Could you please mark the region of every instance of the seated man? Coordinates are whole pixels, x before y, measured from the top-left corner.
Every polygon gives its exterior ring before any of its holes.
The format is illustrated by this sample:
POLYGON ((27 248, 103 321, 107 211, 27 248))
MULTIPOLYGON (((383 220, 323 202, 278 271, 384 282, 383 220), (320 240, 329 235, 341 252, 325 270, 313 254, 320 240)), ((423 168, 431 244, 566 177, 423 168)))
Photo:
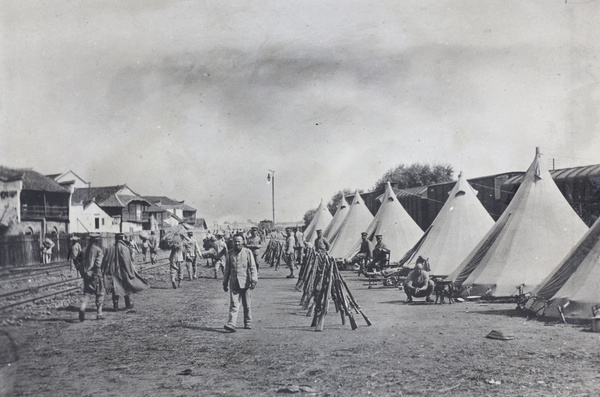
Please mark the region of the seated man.
POLYGON ((407 296, 407 303, 413 302, 412 297, 426 297, 426 302, 432 302, 430 296, 434 288, 434 282, 429 277, 428 273, 423 270, 423 266, 421 263, 417 263, 412 271, 408 275, 404 284, 404 290, 407 296))
POLYGON ((387 255, 391 252, 382 241, 382 235, 376 235, 376 239, 377 243, 373 249, 372 256, 372 262, 368 265, 367 272, 380 271, 388 265, 388 259, 387 255))
POLYGON ((362 232, 361 235, 362 239, 359 251, 349 262, 351 264, 358 264, 359 268, 358 270, 359 274, 366 272, 366 265, 372 257, 372 251, 371 242, 367 238, 368 234, 366 232, 362 232))

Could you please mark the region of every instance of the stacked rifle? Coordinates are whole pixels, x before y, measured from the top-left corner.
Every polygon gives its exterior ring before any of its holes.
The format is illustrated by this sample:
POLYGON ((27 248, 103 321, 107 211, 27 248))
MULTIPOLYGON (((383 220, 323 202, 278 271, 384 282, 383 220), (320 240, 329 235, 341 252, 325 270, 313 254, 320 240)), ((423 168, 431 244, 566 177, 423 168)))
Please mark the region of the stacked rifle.
POLYGON ((275 265, 276 271, 281 263, 283 251, 283 242, 279 240, 274 239, 270 239, 270 240, 261 258, 272 267, 275 265))
POLYGON ((339 271, 333 258, 321 253, 316 253, 312 248, 306 252, 299 274, 296 289, 302 292, 301 305, 307 312, 307 316, 313 316, 311 327, 315 327, 315 331, 323 331, 325 317, 328 313, 330 298, 334 305, 336 312, 340 313, 342 324, 346 325, 346 316, 353 330, 358 328, 353 314, 361 314, 369 327, 371 323, 354 298, 347 284, 339 271))

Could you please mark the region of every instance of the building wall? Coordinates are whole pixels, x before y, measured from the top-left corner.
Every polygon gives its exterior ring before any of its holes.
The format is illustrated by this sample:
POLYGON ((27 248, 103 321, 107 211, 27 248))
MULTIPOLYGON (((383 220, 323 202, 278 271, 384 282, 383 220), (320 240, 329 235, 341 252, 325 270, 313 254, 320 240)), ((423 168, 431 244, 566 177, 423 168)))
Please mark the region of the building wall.
POLYGON ((105 233, 118 233, 120 230, 120 220, 111 217, 96 204, 92 203, 86 208, 82 205, 71 206, 69 232, 72 233, 86 233, 90 232, 105 233))
POLYGON ((124 233, 130 233, 141 232, 143 229, 143 224, 139 223, 123 221, 121 225, 121 232, 124 233))
POLYGON ((22 189, 22 181, 4 182, 0 181, 0 233, 2 232, 1 228, 6 228, 10 225, 20 222, 20 193, 22 189))

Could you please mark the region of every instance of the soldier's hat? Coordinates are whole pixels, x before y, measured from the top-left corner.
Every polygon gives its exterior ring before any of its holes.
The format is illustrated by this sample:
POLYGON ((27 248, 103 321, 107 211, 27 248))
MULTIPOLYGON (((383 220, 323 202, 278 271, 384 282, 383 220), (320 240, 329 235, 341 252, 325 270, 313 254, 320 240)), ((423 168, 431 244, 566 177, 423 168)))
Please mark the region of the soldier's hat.
POLYGON ((98 233, 90 233, 89 236, 90 240, 96 240, 100 238, 102 236, 98 233))
POLYGON ((319 230, 315 230, 318 232, 322 232, 322 229, 317 229, 319 230))
POLYGON ((381 237, 384 235, 381 234, 377 234, 376 237, 381 237))
POLYGON ((118 240, 123 240, 125 236, 125 234, 123 233, 115 233, 115 239, 118 240))
POLYGON ((251 228, 251 230, 256 231, 258 231, 258 227, 255 226, 251 228))
POLYGON ((366 232, 361 232, 361 236, 366 236, 369 234, 366 232))

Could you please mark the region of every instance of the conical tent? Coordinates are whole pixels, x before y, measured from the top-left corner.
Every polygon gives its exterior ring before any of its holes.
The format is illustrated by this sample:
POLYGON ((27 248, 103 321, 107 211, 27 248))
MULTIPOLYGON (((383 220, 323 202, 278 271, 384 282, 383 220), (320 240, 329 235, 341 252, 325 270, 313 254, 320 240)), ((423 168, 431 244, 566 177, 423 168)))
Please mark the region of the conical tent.
POLYGON ((428 259, 431 269, 430 273, 434 275, 446 276, 455 270, 491 228, 495 223, 477 197, 477 191, 472 188, 461 173, 456 183, 444 205, 431 225, 426 231, 424 236, 402 259, 399 264, 405 267, 413 268, 419 256, 428 259))
POLYGON ((532 293, 532 297, 526 302, 525 309, 545 317, 558 318, 562 312, 565 318, 576 318, 583 319, 592 317, 592 308, 600 305, 600 220, 599 218, 570 253, 566 256, 546 279, 532 293))
POLYGON ((331 221, 333 217, 329 211, 326 205, 323 204, 323 200, 321 200, 320 204, 311 222, 304 232, 304 237, 306 241, 312 245, 317 235, 316 231, 319 230, 325 230, 325 229, 331 221))
MULTIPOLYGON (((384 244, 390 249, 390 263, 398 263, 407 251, 416 244, 423 234, 423 232, 413 219, 409 215, 397 199, 393 191, 389 182, 387 182, 381 205, 375 217, 369 226, 367 230, 369 240, 374 241, 376 235, 382 235, 384 244)), ((354 247, 347 259, 353 256, 360 248, 361 237, 359 235, 356 239, 354 247)))
POLYGON ((349 206, 343 194, 335 214, 333 218, 324 231, 323 235, 331 244, 334 241, 345 218, 349 211, 349 206))
POLYGON ((464 294, 492 297, 507 297, 515 295, 520 291, 524 293, 531 292, 552 270, 558 259, 564 257, 587 230, 586 226, 565 199, 540 159, 539 150, 536 150, 535 159, 523 177, 521 185, 508 207, 484 238, 448 278, 453 281, 457 287, 462 288, 464 294))
POLYGON ((365 232, 374 218, 357 190, 347 215, 342 224, 330 250, 330 255, 335 258, 345 258, 351 255, 358 239, 360 239, 360 233, 365 232))

